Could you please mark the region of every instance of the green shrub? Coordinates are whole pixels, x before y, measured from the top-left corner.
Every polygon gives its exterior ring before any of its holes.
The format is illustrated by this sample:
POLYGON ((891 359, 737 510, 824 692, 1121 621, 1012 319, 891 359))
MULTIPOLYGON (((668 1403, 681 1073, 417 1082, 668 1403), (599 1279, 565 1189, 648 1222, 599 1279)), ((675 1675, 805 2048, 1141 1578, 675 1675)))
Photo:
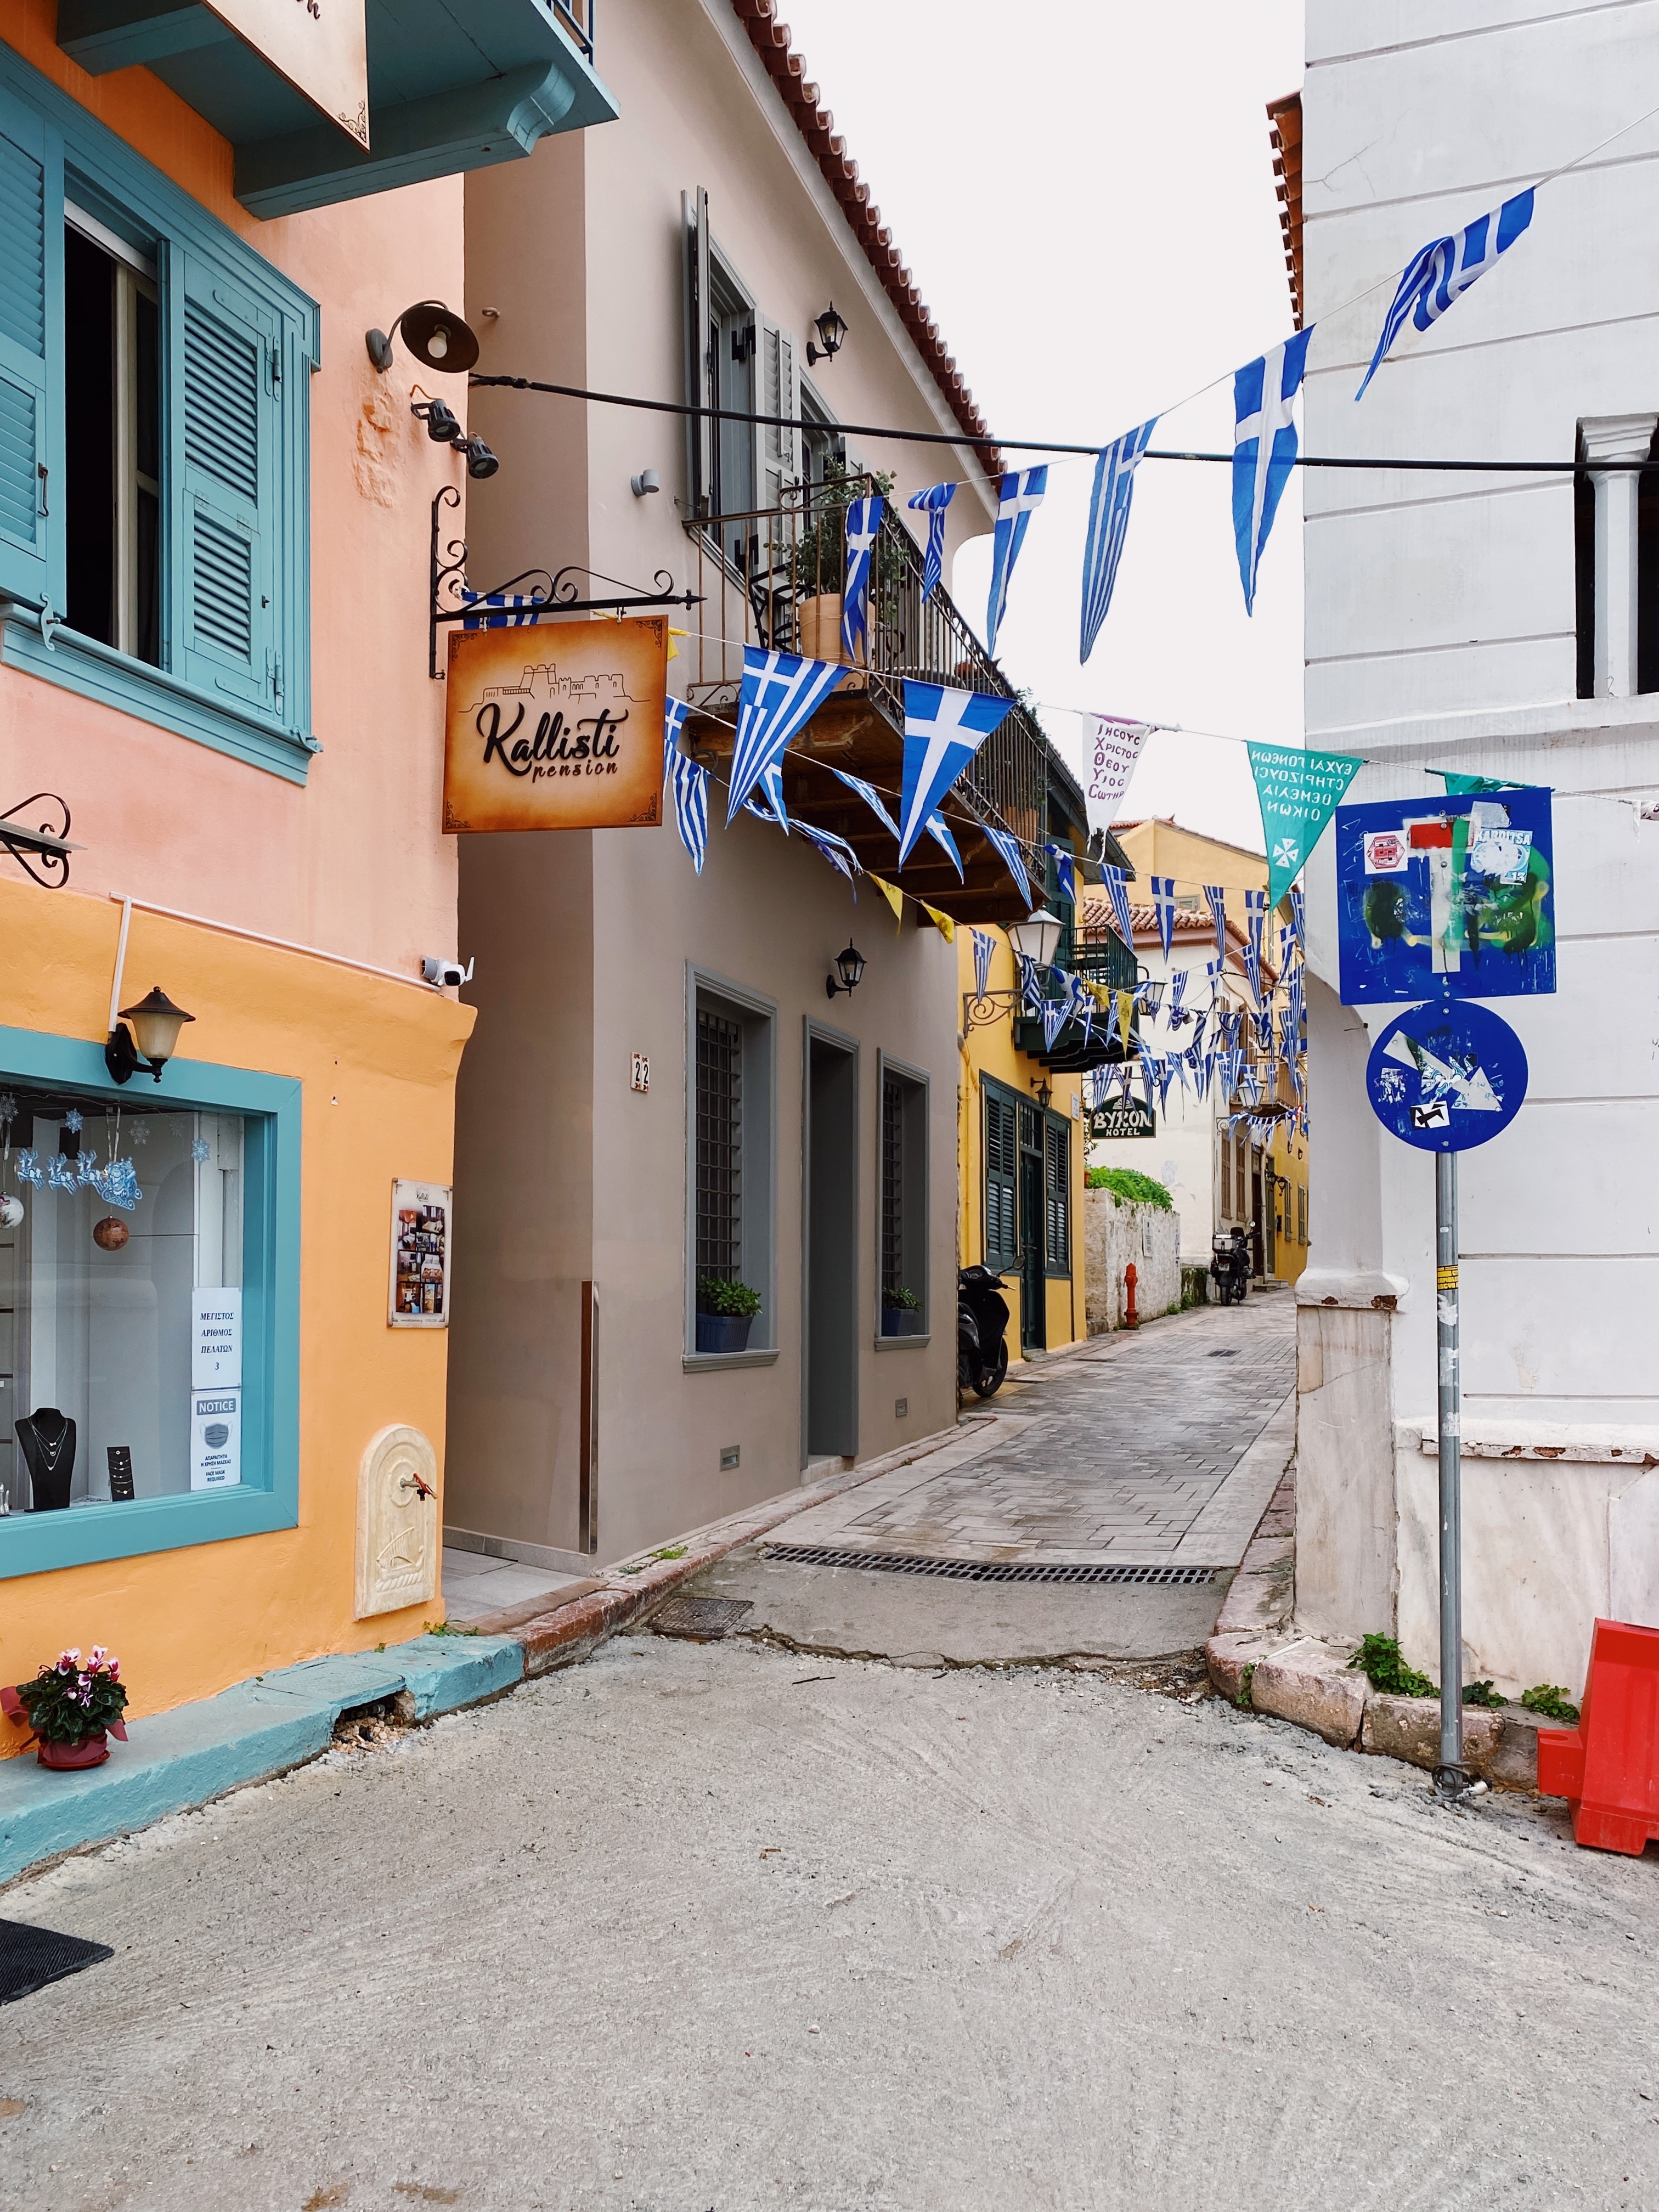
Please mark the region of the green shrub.
POLYGON ((752 1317, 759 1312, 762 1301, 757 1291, 739 1280, 702 1275, 698 1282, 698 1295, 701 1310, 708 1314, 726 1317, 752 1317))
POLYGON ((1377 1633, 1365 1635, 1348 1667, 1364 1673, 1372 1687, 1382 1693, 1425 1698, 1438 1697, 1438 1690, 1427 1676, 1405 1664, 1397 1638, 1377 1633))
POLYGON ((1164 1210, 1174 1210, 1170 1192, 1161 1183, 1138 1170, 1121 1168, 1092 1168, 1087 1171, 1086 1188, 1109 1189, 1118 1201, 1146 1203, 1164 1210))
POLYGON ((1480 1680, 1465 1685, 1462 1694, 1463 1705, 1500 1709, 1507 1705, 1508 1700, 1496 1692, 1492 1680, 1480 1680))
POLYGON ((1577 1724, 1580 1718, 1580 1708, 1568 1699, 1564 1686, 1543 1683, 1523 1691, 1521 1702, 1529 1711, 1570 1725, 1577 1724))

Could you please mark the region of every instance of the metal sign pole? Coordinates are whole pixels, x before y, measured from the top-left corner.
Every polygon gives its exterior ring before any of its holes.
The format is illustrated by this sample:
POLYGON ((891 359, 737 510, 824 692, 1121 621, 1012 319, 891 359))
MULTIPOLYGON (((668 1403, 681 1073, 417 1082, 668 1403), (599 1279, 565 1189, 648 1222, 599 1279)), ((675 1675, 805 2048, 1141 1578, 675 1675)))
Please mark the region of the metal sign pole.
POLYGON ((1470 1780, 1463 1767, 1463 1721, 1462 1692, 1461 1551, 1461 1395, 1456 1152, 1435 1153, 1437 1237, 1437 1327, 1438 1381, 1438 1468, 1440 1540, 1440 1750, 1435 1780, 1437 1791, 1443 1796, 1462 1796, 1470 1780))

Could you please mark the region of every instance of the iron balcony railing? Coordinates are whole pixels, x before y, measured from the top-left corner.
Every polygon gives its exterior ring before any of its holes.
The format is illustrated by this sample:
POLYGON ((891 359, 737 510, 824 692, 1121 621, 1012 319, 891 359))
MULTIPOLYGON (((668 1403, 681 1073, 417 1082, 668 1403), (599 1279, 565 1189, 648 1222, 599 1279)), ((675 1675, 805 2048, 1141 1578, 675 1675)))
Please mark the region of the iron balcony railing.
MULTIPOLYGON (((736 697, 745 645, 840 660, 847 505, 878 489, 872 478, 854 476, 787 491, 778 507, 687 520, 696 573, 690 587, 702 598, 688 695, 695 704, 714 707, 736 697)), ((904 728, 903 681, 908 677, 1010 699, 1012 710, 976 754, 953 793, 1020 843, 1035 886, 1041 888, 1048 754, 1048 740, 940 584, 923 600, 924 557, 908 532, 884 505, 872 557, 867 646, 856 663, 868 695, 896 732, 904 728)))
POLYGON ((551 11, 556 20, 590 64, 594 60, 593 39, 593 22, 596 0, 550 0, 551 11))
POLYGON ((1081 931, 1073 933, 1069 963, 1073 969, 1085 979, 1116 989, 1133 989, 1141 979, 1140 966, 1132 949, 1104 921, 1086 921, 1081 931))

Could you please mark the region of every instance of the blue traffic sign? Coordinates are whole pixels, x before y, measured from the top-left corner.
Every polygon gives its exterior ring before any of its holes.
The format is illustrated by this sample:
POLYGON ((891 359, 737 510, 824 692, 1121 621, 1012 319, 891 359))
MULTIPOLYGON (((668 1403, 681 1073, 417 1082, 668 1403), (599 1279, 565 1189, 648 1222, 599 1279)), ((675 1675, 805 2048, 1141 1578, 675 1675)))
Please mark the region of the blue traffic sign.
POLYGON ((1528 1073, 1525 1051, 1515 1030, 1490 1010, 1474 1001, 1448 1000, 1407 1008, 1385 1028, 1372 1048, 1367 1067, 1367 1091, 1373 1110, 1383 1126, 1406 1143, 1431 1152, 1461 1152, 1483 1144, 1506 1129, 1524 1100, 1528 1073))
POLYGON ((1335 818, 1340 997, 1347 1006, 1414 1000, 1438 992, 1456 999, 1554 993, 1556 988, 1551 793, 1544 787, 1521 787, 1489 793, 1440 796, 1339 807, 1335 818))

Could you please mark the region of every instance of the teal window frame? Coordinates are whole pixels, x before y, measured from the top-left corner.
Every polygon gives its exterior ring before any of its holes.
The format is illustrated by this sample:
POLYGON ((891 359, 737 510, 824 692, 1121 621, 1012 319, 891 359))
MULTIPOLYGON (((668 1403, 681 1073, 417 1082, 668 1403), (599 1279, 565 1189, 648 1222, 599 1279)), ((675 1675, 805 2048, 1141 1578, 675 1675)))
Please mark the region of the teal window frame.
POLYGON ((0 233, 0 392, 17 439, 33 435, 33 453, 0 454, 16 481, 48 471, 30 536, 14 510, 10 532, 0 531, 0 661, 297 783, 306 782, 312 753, 310 641, 309 378, 320 364, 320 309, 280 271, 76 103, 0 45, 0 152, 10 167, 0 178, 15 246, 0 233), (55 613, 67 603, 65 540, 60 514, 65 477, 64 320, 61 242, 66 197, 155 264, 161 299, 162 475, 161 665, 155 666, 69 629, 55 613), (241 388, 212 389, 228 347, 232 375, 248 371, 241 388), (204 326, 222 349, 216 359, 194 343, 204 326), (203 473, 201 455, 217 452, 222 478, 203 473), (225 459, 224 434, 254 439, 225 459), (227 631, 226 575, 239 594, 227 631), (39 218, 42 260, 24 234, 39 218), (222 648, 245 623, 246 651, 222 648), (203 411, 229 405, 231 417, 203 411))
MULTIPOLYGON (((160 1091, 170 1107, 242 1115, 245 1119, 242 1482, 237 1489, 89 1504, 40 1515, 14 1513, 0 1520, 0 1581, 75 1566, 156 1553, 296 1527, 299 1520, 299 1391, 301 1084, 296 1079, 176 1058, 166 1066, 160 1091)), ((46 1033, 0 1027, 0 1075, 76 1088, 118 1103, 125 1094, 109 1079, 100 1045, 46 1033)))

